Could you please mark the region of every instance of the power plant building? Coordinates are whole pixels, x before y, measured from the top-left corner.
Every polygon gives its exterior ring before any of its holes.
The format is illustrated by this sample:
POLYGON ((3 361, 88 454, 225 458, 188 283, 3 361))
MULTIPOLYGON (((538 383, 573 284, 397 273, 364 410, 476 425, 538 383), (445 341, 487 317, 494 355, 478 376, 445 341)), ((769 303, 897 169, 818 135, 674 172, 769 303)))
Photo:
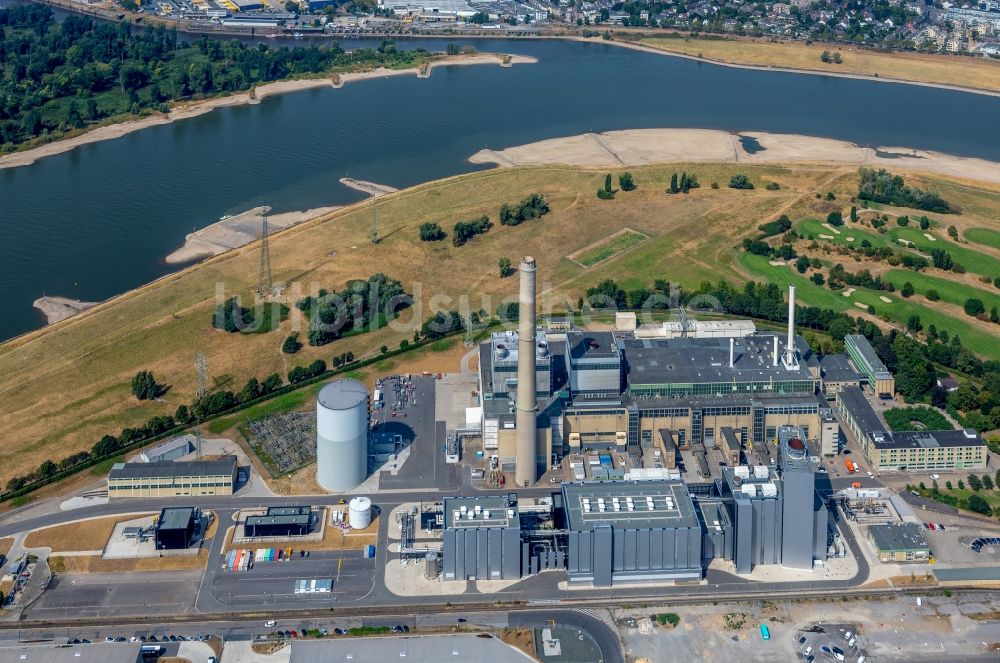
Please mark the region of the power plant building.
POLYGON ((811 570, 815 561, 826 558, 829 514, 815 487, 815 473, 801 429, 783 427, 778 431, 780 467, 759 465, 723 468, 723 477, 719 482, 720 493, 733 515, 733 536, 732 557, 737 573, 748 574, 759 564, 779 564, 788 568, 811 570))
POLYGON ((316 473, 317 483, 326 490, 333 492, 343 492, 355 488, 368 477, 369 394, 365 385, 353 378, 329 383, 322 388, 317 397, 317 466, 316 473))
POLYGON ((879 358, 868 340, 864 336, 854 334, 845 336, 844 341, 845 351, 858 371, 866 378, 867 383, 876 395, 893 395, 895 391, 894 377, 879 358))
POLYGON ((702 576, 702 530, 685 483, 677 481, 610 482, 579 482, 562 484, 562 493, 567 529, 567 568, 570 582, 606 586, 627 583, 678 580, 700 580, 702 576))
POLYGON ((444 580, 482 580, 515 579, 522 577, 522 556, 521 525, 517 496, 513 494, 501 496, 464 497, 446 497, 443 503, 444 531, 442 537, 442 572, 444 580))
POLYGON ((155 545, 157 550, 172 549, 184 549, 188 547, 194 532, 196 515, 196 510, 192 507, 172 507, 162 509, 155 525, 155 545))
POLYGON ((248 538, 301 536, 309 534, 313 520, 310 506, 281 506, 279 507, 269 507, 264 515, 248 516, 244 523, 244 536, 248 538))

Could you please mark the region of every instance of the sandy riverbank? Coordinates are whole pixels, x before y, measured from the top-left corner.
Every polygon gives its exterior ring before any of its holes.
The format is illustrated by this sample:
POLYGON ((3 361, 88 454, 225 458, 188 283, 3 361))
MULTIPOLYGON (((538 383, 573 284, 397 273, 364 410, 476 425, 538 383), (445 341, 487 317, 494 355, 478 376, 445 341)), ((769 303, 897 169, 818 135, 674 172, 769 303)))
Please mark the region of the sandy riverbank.
POLYGON ((911 170, 1000 184, 1000 164, 979 159, 965 158, 934 152, 895 147, 868 148, 844 141, 799 135, 750 132, 735 134, 718 130, 688 129, 643 129, 579 135, 547 140, 500 150, 481 150, 468 159, 475 164, 493 163, 502 166, 561 164, 591 167, 607 167, 675 162, 802 163, 809 162, 881 167, 892 170, 911 170), (755 139, 761 149, 752 154, 745 150, 740 141, 741 136, 755 139))
MULTIPOLYGON (((229 250, 244 246, 260 239, 261 235, 263 215, 272 208, 265 206, 260 206, 219 221, 187 235, 183 246, 167 256, 165 260, 168 264, 175 264, 189 262, 196 259, 217 255, 229 250)), ((329 206, 300 211, 287 212, 268 216, 269 232, 278 231, 327 214, 340 208, 340 206, 329 206)))
POLYGON ((353 178, 345 177, 339 180, 339 182, 350 188, 363 192, 374 197, 378 197, 396 192, 399 190, 390 186, 367 181, 359 180, 353 178))
POLYGON ((559 37, 571 41, 606 44, 654 54, 691 60, 729 68, 788 73, 803 74, 879 82, 913 85, 992 96, 1000 96, 1000 92, 981 88, 898 78, 812 69, 786 67, 767 65, 744 64, 688 54, 624 40, 597 40, 580 36, 559 37))
POLYGON ((95 306, 100 302, 87 302, 61 297, 56 297, 44 296, 37 299, 33 302, 33 306, 41 311, 46 316, 47 324, 52 324, 68 318, 95 306))
POLYGON ((228 96, 211 98, 203 101, 178 104, 167 113, 153 115, 137 120, 99 127, 78 136, 57 141, 21 152, 0 156, 0 169, 29 165, 42 158, 63 153, 83 145, 118 138, 143 129, 194 117, 210 112, 217 108, 259 103, 268 96, 324 87, 340 88, 345 84, 358 81, 404 75, 415 75, 425 79, 437 67, 495 64, 506 67, 516 64, 536 63, 538 59, 528 56, 480 53, 472 55, 443 56, 427 64, 426 69, 414 68, 398 70, 379 68, 371 71, 336 74, 330 77, 281 81, 261 85, 249 91, 228 96))

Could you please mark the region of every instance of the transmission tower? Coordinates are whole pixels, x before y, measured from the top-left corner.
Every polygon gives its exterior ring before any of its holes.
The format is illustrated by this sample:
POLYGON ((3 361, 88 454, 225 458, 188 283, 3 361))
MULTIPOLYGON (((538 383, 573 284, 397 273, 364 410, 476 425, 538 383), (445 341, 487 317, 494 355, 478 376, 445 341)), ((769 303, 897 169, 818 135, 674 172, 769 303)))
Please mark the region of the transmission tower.
MULTIPOLYGON (((204 354, 199 351, 195 357, 195 365, 198 376, 198 386, 196 394, 196 402, 202 400, 207 394, 207 365, 204 354)), ((201 416, 196 414, 195 436, 196 456, 199 461, 202 457, 203 439, 200 424, 201 424, 201 416)), ((199 411, 203 411, 203 404, 201 404, 199 411)))
POLYGON ((374 189, 372 191, 372 219, 371 240, 372 244, 378 244, 377 224, 376 207, 375 203, 376 199, 376 193, 374 189))
POLYGON ((260 266, 257 290, 257 295, 262 298, 269 296, 272 290, 272 276, 269 255, 269 250, 268 227, 267 218, 268 208, 265 203, 262 221, 260 266))

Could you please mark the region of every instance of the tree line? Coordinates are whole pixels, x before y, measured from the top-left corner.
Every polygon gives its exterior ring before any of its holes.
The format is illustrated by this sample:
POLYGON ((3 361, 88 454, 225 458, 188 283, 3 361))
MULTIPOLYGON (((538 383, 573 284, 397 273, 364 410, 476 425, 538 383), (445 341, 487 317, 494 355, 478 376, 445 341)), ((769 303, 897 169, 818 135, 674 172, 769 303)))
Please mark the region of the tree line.
POLYGON ((236 40, 222 41, 203 36, 191 43, 180 41, 177 32, 160 27, 137 27, 125 22, 115 24, 72 14, 57 22, 48 6, 26 4, 0 9, 0 114, 0 152, 11 151, 28 142, 54 140, 66 133, 115 117, 168 111, 170 102, 186 98, 247 90, 260 83, 332 71, 386 67, 416 66, 430 57, 426 50, 404 51, 393 48, 359 49, 349 54, 336 44, 273 48, 265 44, 250 45, 236 40))

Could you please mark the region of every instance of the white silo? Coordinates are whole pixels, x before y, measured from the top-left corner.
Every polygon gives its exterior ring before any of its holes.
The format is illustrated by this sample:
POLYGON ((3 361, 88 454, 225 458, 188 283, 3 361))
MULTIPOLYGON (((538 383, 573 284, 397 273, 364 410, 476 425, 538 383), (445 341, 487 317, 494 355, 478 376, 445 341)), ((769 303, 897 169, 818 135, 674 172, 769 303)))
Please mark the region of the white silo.
POLYGON ((320 391, 317 398, 317 483, 327 491, 341 492, 353 489, 366 479, 368 468, 368 420, 369 414, 368 389, 360 382, 352 378, 327 384, 320 391))
POLYGON ((349 505, 349 524, 352 529, 362 530, 367 528, 371 523, 371 500, 367 497, 359 496, 350 500, 349 505))

